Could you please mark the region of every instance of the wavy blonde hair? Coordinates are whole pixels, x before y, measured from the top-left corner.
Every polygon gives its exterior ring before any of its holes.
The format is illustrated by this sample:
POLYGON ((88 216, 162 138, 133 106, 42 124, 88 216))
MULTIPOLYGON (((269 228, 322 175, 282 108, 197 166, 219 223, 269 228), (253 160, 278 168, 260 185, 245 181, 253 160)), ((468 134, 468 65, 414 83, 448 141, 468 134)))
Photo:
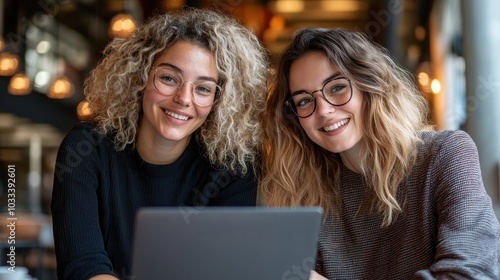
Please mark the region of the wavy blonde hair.
POLYGON ((103 59, 91 72, 85 83, 85 94, 93 112, 98 131, 102 133, 115 133, 114 141, 117 150, 121 150, 130 144, 135 144, 139 123, 142 116, 142 93, 146 86, 149 72, 155 60, 167 49, 178 41, 187 41, 207 49, 214 55, 220 79, 221 93, 206 121, 202 124, 199 135, 205 147, 209 160, 231 170, 246 173, 250 165, 254 165, 259 158, 259 150, 261 142, 261 131, 260 116, 264 110, 267 90, 266 84, 268 76, 268 55, 254 34, 235 20, 217 11, 190 8, 182 11, 157 15, 138 28, 131 37, 124 39, 115 39, 106 46, 103 59))
POLYGON ((387 226, 394 222, 403 209, 404 199, 398 198, 397 192, 412 168, 416 157, 416 146, 421 141, 417 133, 428 124, 428 103, 416 87, 410 74, 395 63, 389 56, 385 49, 373 43, 361 33, 341 29, 305 28, 295 34, 292 42, 283 52, 277 73, 273 81, 264 119, 264 159, 260 193, 264 203, 271 206, 322 206, 326 212, 338 213, 342 206, 340 196, 340 169, 342 164, 340 156, 324 149, 310 140, 302 128, 297 117, 284 106, 284 102, 290 96, 289 81, 290 67, 297 59, 310 52, 323 52, 332 64, 338 66, 340 70, 364 96, 362 107, 364 114, 364 136, 361 143, 361 172, 370 190, 369 198, 360 208, 361 212, 375 212, 383 216, 382 226, 387 226))

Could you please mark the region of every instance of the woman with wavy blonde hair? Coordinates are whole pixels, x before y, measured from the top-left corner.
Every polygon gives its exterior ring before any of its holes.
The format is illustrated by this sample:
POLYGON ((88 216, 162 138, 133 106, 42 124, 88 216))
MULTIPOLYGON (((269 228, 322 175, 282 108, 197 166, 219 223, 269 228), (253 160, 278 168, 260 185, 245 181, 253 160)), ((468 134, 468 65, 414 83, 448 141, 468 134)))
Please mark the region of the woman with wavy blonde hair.
POLYGON ((92 121, 77 124, 67 135, 59 148, 52 201, 52 208, 58 279, 122 279, 130 276, 131 245, 135 214, 140 207, 153 206, 241 206, 256 204, 258 163, 260 159, 261 135, 260 118, 265 106, 268 55, 253 33, 235 20, 216 11, 193 9, 187 9, 180 12, 157 15, 138 28, 130 38, 112 40, 105 49, 103 59, 93 70, 85 83, 85 94, 94 115, 92 121))
POLYGON ((437 278, 498 279, 499 259, 499 225, 492 208, 491 200, 483 187, 476 146, 470 137, 463 131, 426 131, 428 110, 427 102, 415 86, 411 76, 391 59, 385 49, 373 43, 363 34, 343 29, 304 28, 295 34, 292 41, 282 54, 268 101, 264 121, 264 162, 260 190, 262 203, 269 206, 323 206, 325 214, 319 240, 315 279, 359 279, 433 279, 437 278))

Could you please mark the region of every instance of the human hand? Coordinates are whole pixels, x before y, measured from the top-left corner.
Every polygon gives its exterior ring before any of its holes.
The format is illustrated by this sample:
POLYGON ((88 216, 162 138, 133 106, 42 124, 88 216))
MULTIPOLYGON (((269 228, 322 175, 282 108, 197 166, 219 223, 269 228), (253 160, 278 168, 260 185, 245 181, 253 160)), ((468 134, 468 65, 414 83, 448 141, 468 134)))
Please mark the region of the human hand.
POLYGON ((95 276, 94 276, 89 279, 90 280, 117 280, 119 279, 113 276, 114 275, 104 274, 100 274, 95 276))
POLYGON ((310 276, 309 280, 328 280, 328 279, 322 276, 313 270, 311 270, 310 276))

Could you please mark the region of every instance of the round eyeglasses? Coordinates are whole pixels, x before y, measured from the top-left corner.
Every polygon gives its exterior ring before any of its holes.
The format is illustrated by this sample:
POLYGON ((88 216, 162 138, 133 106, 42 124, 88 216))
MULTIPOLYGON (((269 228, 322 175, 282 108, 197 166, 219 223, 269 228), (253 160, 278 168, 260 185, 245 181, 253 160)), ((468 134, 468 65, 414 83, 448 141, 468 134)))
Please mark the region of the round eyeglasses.
POLYGON ((154 67, 154 76, 153 83, 158 92, 164 95, 175 95, 182 87, 186 83, 192 84, 192 94, 193 102, 199 106, 206 107, 213 105, 216 100, 216 95, 221 91, 221 87, 213 81, 207 80, 200 80, 193 82, 189 81, 185 81, 179 72, 171 67, 167 66, 163 66, 159 67, 154 67))
POLYGON ((341 106, 346 104, 352 99, 352 89, 350 79, 343 77, 337 77, 325 83, 321 89, 310 92, 304 90, 292 93, 292 96, 285 101, 285 105, 289 107, 294 113, 296 115, 301 118, 306 118, 312 115, 316 108, 316 98, 314 97, 314 93, 321 91, 323 98, 330 104, 334 106, 341 106))

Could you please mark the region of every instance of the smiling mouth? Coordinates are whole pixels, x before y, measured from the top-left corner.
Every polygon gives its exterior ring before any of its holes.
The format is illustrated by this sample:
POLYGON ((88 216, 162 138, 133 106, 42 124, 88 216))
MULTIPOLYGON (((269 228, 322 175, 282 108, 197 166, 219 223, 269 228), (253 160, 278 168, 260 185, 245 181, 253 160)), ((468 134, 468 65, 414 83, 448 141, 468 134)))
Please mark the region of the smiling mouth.
POLYGON ((320 129, 324 131, 326 132, 330 132, 340 128, 341 127, 345 125, 349 122, 349 119, 345 119, 341 121, 330 126, 327 126, 320 129))
POLYGON ((189 117, 184 115, 180 115, 169 111, 168 110, 164 110, 165 113, 170 116, 176 119, 183 120, 184 120, 184 121, 189 119, 189 117))

